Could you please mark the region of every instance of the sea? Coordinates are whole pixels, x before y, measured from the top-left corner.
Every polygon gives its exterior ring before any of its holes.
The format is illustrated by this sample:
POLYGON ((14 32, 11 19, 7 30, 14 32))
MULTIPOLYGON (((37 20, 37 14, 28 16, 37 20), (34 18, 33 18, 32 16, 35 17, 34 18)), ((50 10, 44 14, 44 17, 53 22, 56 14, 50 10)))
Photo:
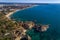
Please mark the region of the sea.
POLYGON ((22 10, 21 10, 17 12, 16 12, 10 16, 12 20, 13 19, 17 21, 32 21, 38 24, 49 24, 49 27, 47 31, 43 32, 38 32, 33 29, 33 28, 29 30, 27 30, 26 34, 30 36, 32 39, 33 40, 60 40, 60 4, 44 4, 40 5, 29 8, 22 10))

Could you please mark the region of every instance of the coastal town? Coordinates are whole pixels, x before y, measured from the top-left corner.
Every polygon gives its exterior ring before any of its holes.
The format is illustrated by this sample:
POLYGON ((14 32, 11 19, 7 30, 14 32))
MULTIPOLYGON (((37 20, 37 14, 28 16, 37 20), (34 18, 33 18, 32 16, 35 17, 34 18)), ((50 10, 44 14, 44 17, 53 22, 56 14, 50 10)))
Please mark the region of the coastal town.
POLYGON ((26 22, 22 21, 18 21, 18 22, 14 20, 11 19, 10 16, 11 15, 15 12, 21 10, 25 10, 23 9, 30 8, 38 5, 28 4, 30 5, 24 4, 26 5, 21 4, 23 5, 19 4, 13 4, 15 5, 10 4, 12 5, 3 4, 1 5, 0 6, 0 40, 31 40, 31 37, 30 36, 26 34, 26 32, 29 28, 30 31, 32 28, 39 32, 44 32, 48 30, 49 26, 50 25, 44 25, 46 24, 42 25, 44 24, 39 24, 39 25, 35 23, 32 21, 24 21, 26 22))

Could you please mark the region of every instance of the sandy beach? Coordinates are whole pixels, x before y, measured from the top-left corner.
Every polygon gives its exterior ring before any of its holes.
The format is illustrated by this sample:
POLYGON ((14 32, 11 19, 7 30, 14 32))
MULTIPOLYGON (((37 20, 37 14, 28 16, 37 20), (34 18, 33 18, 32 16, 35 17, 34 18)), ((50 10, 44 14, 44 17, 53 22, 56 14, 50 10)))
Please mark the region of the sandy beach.
POLYGON ((6 16, 9 20, 10 19, 10 15, 14 14, 16 12, 20 10, 14 10, 13 12, 9 12, 6 16))
POLYGON ((24 10, 30 8, 37 6, 39 5, 33 5, 33 6, 21 9, 13 10, 15 11, 7 13, 6 17, 9 19, 10 19, 10 15, 11 15, 18 11, 24 10))

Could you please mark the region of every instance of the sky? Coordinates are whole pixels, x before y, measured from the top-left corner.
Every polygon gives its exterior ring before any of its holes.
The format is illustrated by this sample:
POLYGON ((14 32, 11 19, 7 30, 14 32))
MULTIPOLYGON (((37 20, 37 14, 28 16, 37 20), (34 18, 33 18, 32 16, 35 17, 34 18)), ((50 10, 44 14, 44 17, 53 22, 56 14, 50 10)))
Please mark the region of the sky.
POLYGON ((13 2, 16 3, 14 2, 19 3, 60 3, 60 0, 0 0, 0 2, 9 2, 9 3, 13 2))

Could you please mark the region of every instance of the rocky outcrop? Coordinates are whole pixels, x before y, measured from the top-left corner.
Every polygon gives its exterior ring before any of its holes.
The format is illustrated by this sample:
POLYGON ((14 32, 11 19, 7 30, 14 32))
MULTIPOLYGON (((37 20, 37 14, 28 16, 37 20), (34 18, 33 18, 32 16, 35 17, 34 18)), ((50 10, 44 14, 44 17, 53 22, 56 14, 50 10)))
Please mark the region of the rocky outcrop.
POLYGON ((42 32, 47 31, 47 30, 49 27, 49 25, 43 25, 42 24, 41 29, 42 32))
POLYGON ((34 26, 35 25, 34 22, 31 21, 28 21, 24 22, 25 23, 21 26, 25 29, 32 29, 34 26))
POLYGON ((42 32, 47 31, 47 30, 49 27, 49 25, 35 25, 33 28, 37 31, 42 32))
POLYGON ((27 22, 19 22, 19 24, 17 24, 21 27, 20 28, 16 28, 14 31, 15 40, 31 40, 30 36, 26 35, 26 33, 27 29, 31 29, 34 28, 36 30, 34 31, 42 32, 47 31, 47 30, 49 27, 49 25, 40 25, 33 23, 35 22, 29 21, 25 21, 27 22))

